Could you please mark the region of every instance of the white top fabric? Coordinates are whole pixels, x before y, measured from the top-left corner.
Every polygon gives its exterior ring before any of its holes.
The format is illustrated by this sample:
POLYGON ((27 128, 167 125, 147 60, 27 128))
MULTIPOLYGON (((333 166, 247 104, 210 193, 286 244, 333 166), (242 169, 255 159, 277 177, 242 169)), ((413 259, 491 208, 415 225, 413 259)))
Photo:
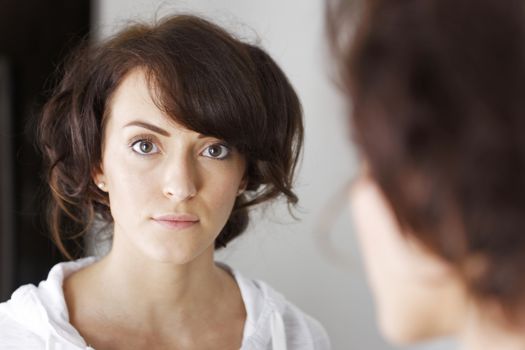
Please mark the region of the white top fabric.
MULTIPOLYGON (((63 293, 62 282, 70 274, 97 261, 94 257, 57 264, 51 270, 46 281, 41 282, 38 286, 26 285, 17 289, 8 301, 0 304, 0 350, 30 350, 35 349, 58 350, 92 350, 78 332, 69 322, 69 317, 63 293)), ((285 298, 263 282, 244 278, 239 272, 222 265, 232 273, 240 289, 247 314, 242 343, 241 350, 330 350, 329 338, 322 326, 315 320, 284 299, 285 298)))

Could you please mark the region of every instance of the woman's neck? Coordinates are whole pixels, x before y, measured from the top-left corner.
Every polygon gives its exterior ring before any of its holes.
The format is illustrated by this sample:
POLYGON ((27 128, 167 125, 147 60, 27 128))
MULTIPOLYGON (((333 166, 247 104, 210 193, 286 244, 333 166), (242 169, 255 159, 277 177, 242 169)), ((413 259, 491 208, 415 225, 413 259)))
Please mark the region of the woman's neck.
POLYGON ((167 325, 172 330, 176 328, 195 328, 199 322, 242 317, 245 312, 239 289, 234 279, 228 273, 214 264, 213 255, 213 247, 189 263, 180 265, 155 261, 139 254, 134 255, 127 251, 113 248, 109 254, 94 264, 72 275, 64 285, 64 291, 72 321, 77 317, 105 320, 126 320, 130 329, 137 327, 148 328, 152 331, 157 331, 167 325))
POLYGON ((220 299, 223 295, 227 286, 231 286, 232 279, 226 280, 225 272, 216 267, 213 261, 213 255, 208 253, 189 263, 182 265, 177 265, 138 258, 131 259, 112 251, 93 268, 92 278, 106 285, 111 292, 111 299, 118 298, 120 305, 135 305, 135 310, 148 314, 155 313, 157 309, 164 313, 169 307, 180 312, 186 311, 194 313, 199 306, 209 304, 215 304, 216 299, 220 299))

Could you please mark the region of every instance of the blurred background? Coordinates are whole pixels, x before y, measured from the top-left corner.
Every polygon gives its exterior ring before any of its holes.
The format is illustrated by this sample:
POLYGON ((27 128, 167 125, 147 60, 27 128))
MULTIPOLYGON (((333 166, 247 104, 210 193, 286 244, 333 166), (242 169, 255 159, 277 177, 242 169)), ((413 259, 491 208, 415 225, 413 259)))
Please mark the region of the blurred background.
MULTIPOLYGON (((40 159, 33 145, 33 122, 55 81, 53 77, 57 66, 80 39, 89 34, 89 40, 102 40, 132 21, 151 21, 169 14, 185 12, 203 16, 226 28, 239 37, 262 45, 285 71, 301 98, 305 115, 305 147, 296 187, 301 202, 295 213, 299 220, 292 219, 282 202, 256 209, 249 229, 243 236, 217 255, 217 259, 227 263, 250 277, 264 280, 301 308, 322 322, 330 335, 334 349, 364 349, 385 350, 396 349, 382 340, 375 324, 373 304, 366 282, 346 203, 345 185, 355 172, 357 163, 345 121, 345 108, 333 82, 334 64, 329 58, 324 28, 324 0, 253 1, 239 0, 194 0, 188 1, 132 0, 78 0, 72 1, 0 0, 0 290, 0 300, 6 300, 17 286, 27 283, 38 283, 61 257, 48 238, 44 223, 45 207, 40 159)), ((452 341, 443 341, 406 348, 413 350, 448 350, 454 348, 452 341)))

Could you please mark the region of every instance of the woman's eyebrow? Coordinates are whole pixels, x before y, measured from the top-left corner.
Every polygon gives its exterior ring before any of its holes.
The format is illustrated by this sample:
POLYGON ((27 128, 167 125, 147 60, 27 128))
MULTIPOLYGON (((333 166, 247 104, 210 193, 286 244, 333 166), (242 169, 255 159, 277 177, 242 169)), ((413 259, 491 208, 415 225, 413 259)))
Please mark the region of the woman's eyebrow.
POLYGON ((133 121, 125 125, 124 127, 135 126, 136 126, 148 129, 159 134, 170 138, 171 134, 165 130, 154 125, 150 124, 146 122, 140 121, 136 120, 138 121, 133 121))

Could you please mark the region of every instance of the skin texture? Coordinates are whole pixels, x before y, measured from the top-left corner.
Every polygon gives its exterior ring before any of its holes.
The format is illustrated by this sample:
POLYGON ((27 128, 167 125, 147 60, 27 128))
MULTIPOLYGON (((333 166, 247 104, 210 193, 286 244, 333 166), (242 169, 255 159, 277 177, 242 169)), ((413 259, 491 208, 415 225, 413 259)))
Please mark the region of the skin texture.
POLYGON ((70 276, 63 284, 71 321, 88 343, 100 349, 236 349, 240 347, 246 313, 238 287, 231 275, 213 263, 214 241, 229 217, 236 197, 244 188, 245 161, 240 154, 215 138, 204 136, 187 129, 176 123, 157 108, 152 98, 152 92, 141 70, 137 69, 128 74, 112 97, 108 122, 105 131, 102 164, 93 177, 96 184, 104 183, 102 190, 108 192, 111 211, 115 223, 113 245, 109 254, 98 262, 70 276), (155 219, 164 215, 190 215, 196 222, 185 228, 167 228, 155 219))

